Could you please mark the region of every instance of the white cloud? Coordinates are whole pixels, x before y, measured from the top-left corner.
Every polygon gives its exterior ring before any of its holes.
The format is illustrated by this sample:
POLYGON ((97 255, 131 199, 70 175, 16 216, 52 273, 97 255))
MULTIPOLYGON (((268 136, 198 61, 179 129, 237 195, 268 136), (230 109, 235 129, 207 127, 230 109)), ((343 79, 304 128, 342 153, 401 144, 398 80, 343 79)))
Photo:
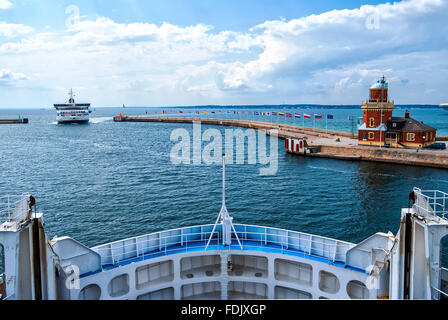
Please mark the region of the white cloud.
POLYGON ((24 74, 20 73, 16 73, 6 69, 0 69, 0 86, 5 85, 13 85, 20 81, 30 79, 24 74))
POLYGON ((0 0, 0 9, 10 9, 8 8, 12 7, 12 3, 10 1, 6 0, 0 0))
POLYGON ((4 22, 0 22, 0 37, 3 36, 9 38, 26 35, 31 33, 35 30, 32 27, 21 24, 9 24, 4 22))
POLYGON ((267 21, 244 32, 227 31, 215 32, 212 26, 200 24, 182 27, 167 23, 160 25, 148 23, 118 23, 106 17, 100 17, 95 20, 80 20, 67 30, 59 32, 35 32, 30 26, 0 24, 0 34, 11 39, 0 43, 0 58, 4 67, 34 76, 27 83, 40 85, 50 92, 49 99, 63 96, 69 87, 85 87, 83 95, 91 97, 100 105, 113 105, 120 101, 137 105, 196 104, 279 103, 287 99, 287 103, 330 103, 353 104, 364 98, 368 86, 384 73, 389 79, 398 103, 437 103, 436 99, 448 99, 445 92, 447 68, 446 57, 448 38, 448 0, 410 0, 376 5, 366 5, 354 10, 337 10, 290 20, 267 21), (378 18, 374 28, 367 28, 366 21, 373 15, 378 18), (408 93, 421 90, 427 94, 413 96, 408 93), (418 75, 422 81, 418 82, 413 78, 418 75))
POLYGON ((436 0, 414 0, 401 2, 383 4, 375 6, 367 5, 355 10, 335 10, 321 14, 288 21, 269 21, 254 28, 263 32, 258 38, 262 44, 264 51, 257 59, 241 65, 227 75, 225 82, 251 85, 250 82, 263 76, 267 76, 293 68, 298 72, 305 72, 313 68, 326 68, 347 63, 360 62, 395 52, 422 50, 433 47, 435 41, 446 42, 446 20, 448 7, 446 1, 436 0), (366 28, 365 21, 372 15, 379 17, 378 30, 370 30, 366 28))

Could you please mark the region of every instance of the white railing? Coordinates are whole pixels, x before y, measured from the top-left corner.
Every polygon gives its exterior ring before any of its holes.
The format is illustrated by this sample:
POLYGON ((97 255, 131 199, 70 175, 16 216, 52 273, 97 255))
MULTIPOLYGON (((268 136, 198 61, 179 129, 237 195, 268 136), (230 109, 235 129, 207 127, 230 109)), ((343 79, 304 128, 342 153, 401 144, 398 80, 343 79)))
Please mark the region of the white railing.
POLYGON ((416 200, 414 206, 416 209, 418 214, 431 217, 440 217, 447 220, 448 216, 446 210, 446 206, 448 203, 448 193, 436 190, 422 190, 418 188, 414 188, 414 193, 416 196, 416 200))
POLYGON ((21 195, 14 195, 0 196, 0 223, 8 221, 20 222, 26 219, 29 213, 28 202, 30 195, 26 194, 21 195))
POLYGON ((431 287, 432 294, 431 295, 431 299, 434 300, 441 300, 442 296, 444 299, 448 299, 448 293, 444 292, 441 290, 437 288, 433 287, 431 287))
POLYGON ((4 300, 5 288, 6 286, 5 281, 4 274, 0 274, 0 300, 4 300))
MULTIPOLYGON (((138 258, 149 259, 153 257, 191 251, 194 249, 201 249, 206 247, 202 245, 205 240, 201 239, 191 240, 185 239, 182 241, 172 241, 179 237, 178 235, 174 235, 170 236, 162 236, 157 239, 158 244, 151 245, 150 243, 156 239, 151 239, 137 242, 139 247, 145 247, 140 251, 135 244, 124 244, 120 247, 100 248, 94 250, 99 253, 101 257, 102 265, 115 265, 138 258), (123 251, 122 253, 113 253, 119 249, 123 251), (108 263, 109 260, 113 263, 108 263), (134 250, 133 247, 137 247, 134 250)), ((215 244, 219 246, 220 236, 220 232, 215 232, 217 238, 212 240, 212 248, 215 244)), ((202 233, 191 233, 183 235, 185 238, 189 237, 200 236, 202 233)))
POLYGON ((441 288, 437 288, 433 286, 431 286, 431 299, 434 300, 448 299, 448 269, 440 266, 439 270, 440 274, 440 280, 441 288), (445 283, 445 287, 444 289, 444 285, 445 283))
MULTIPOLYGON (((221 228, 214 232, 210 245, 207 249, 207 242, 211 234, 211 230, 204 230, 200 232, 189 232, 196 228, 209 228, 213 226, 208 226, 190 227, 157 233, 125 240, 93 248, 91 249, 100 254, 102 266, 114 266, 136 259, 149 259, 155 257, 194 251, 221 250, 240 250, 235 233, 232 233, 232 246, 224 245, 222 238, 222 232, 221 228)), ((303 254, 304 256, 319 258, 328 263, 341 262, 345 264, 346 260, 346 252, 356 245, 336 240, 297 232, 265 227, 242 225, 235 225, 238 236, 243 246, 243 250, 259 249, 282 254, 303 254), (255 229, 255 231, 247 231, 247 229, 255 229)), ((364 251, 371 253, 370 249, 364 251)))

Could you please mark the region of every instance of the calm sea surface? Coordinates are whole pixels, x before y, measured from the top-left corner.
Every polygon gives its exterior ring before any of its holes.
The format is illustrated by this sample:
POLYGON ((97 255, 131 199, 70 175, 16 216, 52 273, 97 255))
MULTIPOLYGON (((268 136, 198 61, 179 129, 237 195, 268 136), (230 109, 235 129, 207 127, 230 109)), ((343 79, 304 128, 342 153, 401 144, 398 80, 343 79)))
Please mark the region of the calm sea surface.
MULTIPOLYGON (((89 125, 56 125, 54 110, 0 110, 0 118, 22 116, 30 119, 29 125, 0 125, 0 195, 30 193, 37 199, 38 210, 44 213, 47 233, 51 236, 70 236, 90 247, 125 238, 177 227, 214 223, 221 206, 221 166, 173 165, 170 160, 170 151, 174 144, 169 138, 173 129, 184 128, 192 133, 192 125, 153 123, 114 123, 111 117, 120 113, 142 115, 154 109, 116 109, 98 108, 92 113, 89 125)), ((229 165, 227 177, 227 207, 235 222, 278 227, 326 236, 356 243, 377 232, 397 232, 399 226, 400 208, 407 207, 409 194, 413 187, 448 191, 448 170, 364 162, 355 162, 325 159, 310 159, 287 155, 284 150, 283 143, 279 142, 279 167, 277 175, 266 177, 259 176, 260 165, 229 165)), ((442 109, 410 109, 411 116, 437 128, 439 135, 448 135, 448 113, 442 109)), ((328 123, 329 129, 351 132, 352 125, 347 116, 361 117, 361 111, 356 109, 305 110, 308 114, 332 114, 336 117, 328 123)), ((316 127, 325 128, 326 120, 316 120, 316 127)), ((393 115, 401 115, 405 110, 397 109, 393 115)), ((313 120, 307 120, 306 125, 313 126, 313 120)), ((223 133, 226 128, 214 127, 223 133)), ((228 117, 248 117, 233 114, 228 117)), ((213 126, 203 126, 203 131, 213 126)))

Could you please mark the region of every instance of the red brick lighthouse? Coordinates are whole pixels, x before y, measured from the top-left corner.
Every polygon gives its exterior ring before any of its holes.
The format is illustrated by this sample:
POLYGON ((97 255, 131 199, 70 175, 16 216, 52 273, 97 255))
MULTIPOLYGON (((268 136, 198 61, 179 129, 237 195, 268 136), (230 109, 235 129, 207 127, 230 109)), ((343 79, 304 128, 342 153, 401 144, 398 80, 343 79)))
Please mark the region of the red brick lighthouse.
POLYGON ((358 138, 359 145, 372 145, 379 146, 384 145, 385 139, 385 134, 387 130, 387 124, 388 120, 392 120, 392 115, 394 108, 394 102, 388 101, 388 84, 383 75, 382 79, 377 81, 370 89, 370 98, 362 103, 363 119, 363 124, 358 129, 359 133, 358 138))
POLYGON ((384 77, 370 88, 370 98, 362 103, 363 121, 362 125, 358 129, 358 145, 381 146, 403 148, 419 148, 432 145, 436 140, 436 129, 410 117, 410 112, 406 111, 404 117, 393 117, 394 103, 389 100, 388 84, 384 77))

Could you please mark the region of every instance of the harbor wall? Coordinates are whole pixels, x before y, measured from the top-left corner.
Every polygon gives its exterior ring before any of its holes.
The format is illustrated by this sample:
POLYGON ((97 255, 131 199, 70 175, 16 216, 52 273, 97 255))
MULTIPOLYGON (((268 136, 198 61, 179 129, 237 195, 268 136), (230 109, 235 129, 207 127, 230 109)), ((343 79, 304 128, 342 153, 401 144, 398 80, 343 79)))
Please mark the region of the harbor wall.
MULTIPOLYGON (((335 145, 331 143, 327 144, 310 145, 313 153, 305 155, 311 157, 318 157, 339 159, 346 160, 354 160, 369 161, 409 165, 442 168, 448 168, 448 152, 417 149, 384 148, 352 145, 335 145)), ((114 121, 119 122, 155 122, 178 123, 192 123, 196 121, 201 122, 202 125, 209 125, 232 126, 266 131, 269 135, 270 130, 275 129, 279 130, 278 137, 282 139, 292 138, 293 139, 301 139, 304 135, 328 138, 330 142, 340 138, 353 138, 354 143, 357 143, 357 138, 350 133, 323 130, 276 123, 256 121, 231 119, 198 118, 176 117, 125 117, 114 117, 114 121)), ((294 154, 295 152, 287 151, 294 154)))
POLYGON ((352 146, 348 147, 340 146, 335 146, 321 145, 317 147, 317 153, 310 154, 310 156, 333 158, 342 158, 367 161, 383 162, 400 164, 421 166, 443 168, 448 168, 448 153, 430 151, 426 151, 419 149, 404 149, 384 148, 372 147, 352 146))
MULTIPOLYGON (((244 128, 250 128, 258 130, 269 130, 276 129, 280 131, 286 131, 291 133, 315 135, 316 136, 332 136, 352 138, 354 136, 350 133, 304 127, 292 125, 268 122, 247 120, 229 119, 203 118, 175 117, 146 117, 125 116, 121 117, 114 117, 114 122, 154 122, 177 123, 186 123, 201 122, 202 125, 209 125, 232 126, 244 128)), ((280 138, 289 137, 288 135, 279 134, 280 138)))
POLYGON ((28 124, 29 122, 28 118, 25 118, 21 119, 0 119, 0 124, 28 124))

